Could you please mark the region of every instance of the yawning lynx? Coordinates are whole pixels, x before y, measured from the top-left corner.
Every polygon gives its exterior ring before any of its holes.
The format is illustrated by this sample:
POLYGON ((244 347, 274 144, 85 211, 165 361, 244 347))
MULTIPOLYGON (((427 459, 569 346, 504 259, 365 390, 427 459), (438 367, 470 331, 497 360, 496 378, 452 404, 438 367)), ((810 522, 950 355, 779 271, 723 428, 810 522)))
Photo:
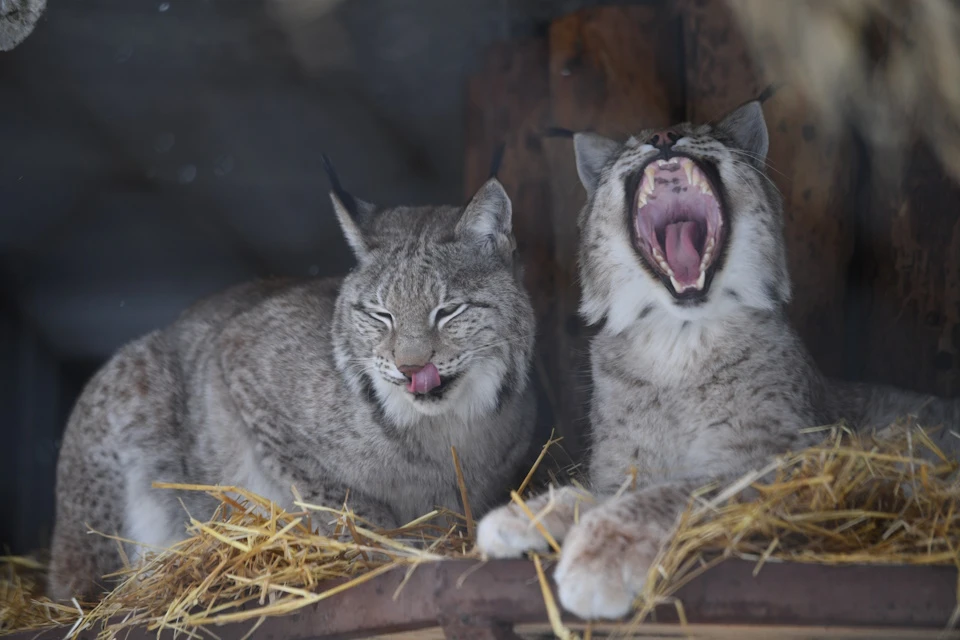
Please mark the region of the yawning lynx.
POLYGON ((534 314, 515 267, 510 201, 499 182, 491 178, 466 207, 378 208, 349 196, 334 182, 333 202, 339 221, 359 264, 344 280, 266 281, 244 285, 199 303, 168 328, 150 334, 123 348, 88 384, 69 419, 58 468, 57 503, 50 590, 55 598, 90 595, 102 575, 119 567, 120 556, 113 540, 86 532, 91 529, 162 547, 183 536, 186 518, 180 497, 193 517, 209 516, 211 505, 194 494, 153 489, 152 481, 239 485, 291 507, 293 484, 306 501, 340 507, 349 493, 348 505, 359 514, 385 527, 394 527, 439 507, 461 508, 450 446, 458 450, 473 509, 481 511, 503 495, 527 450, 534 423, 533 399, 527 383, 534 336, 534 314))
MULTIPOLYGON (((564 546, 555 575, 562 605, 584 618, 623 616, 644 583, 652 559, 671 531, 692 490, 761 466, 767 457, 804 444, 801 429, 845 418, 855 425, 875 425, 921 407, 927 398, 906 392, 825 381, 787 321, 784 308, 790 296, 780 197, 764 173, 768 136, 759 101, 738 108, 715 126, 682 124, 664 131, 647 131, 620 144, 589 133, 574 137, 579 174, 589 196, 581 217, 580 270, 583 289, 581 311, 588 323, 604 323, 591 346, 593 389, 591 412, 593 439, 589 471, 592 501, 570 486, 553 492, 553 504, 540 521, 564 546), (637 471, 636 489, 618 493, 633 468, 637 471)), ((478 544, 490 556, 507 557, 547 548, 543 537, 518 508, 506 505, 488 515, 479 525, 478 544)), ((919 415, 922 424, 960 423, 960 401, 932 400, 919 415)), ((551 496, 543 494, 529 503, 534 512, 543 509, 551 496)))

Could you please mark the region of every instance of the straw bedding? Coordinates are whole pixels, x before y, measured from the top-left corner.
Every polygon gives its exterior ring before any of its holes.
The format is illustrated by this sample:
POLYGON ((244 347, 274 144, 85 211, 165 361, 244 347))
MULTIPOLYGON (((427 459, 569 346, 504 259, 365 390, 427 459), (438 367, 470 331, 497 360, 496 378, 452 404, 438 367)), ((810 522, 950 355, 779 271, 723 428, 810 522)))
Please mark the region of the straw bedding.
MULTIPOLYGON (((337 509, 297 501, 298 512, 286 513, 265 499, 238 488, 165 485, 179 490, 208 492, 220 500, 220 507, 207 522, 189 519, 189 538, 167 551, 148 555, 144 565, 118 573, 119 586, 99 603, 58 605, 41 598, 43 564, 25 558, 3 558, 4 577, 0 581, 0 633, 61 625, 69 629, 99 629, 104 640, 135 624, 192 633, 224 622, 249 621, 252 627, 265 617, 287 614, 321 599, 336 597, 356 584, 398 567, 412 570, 418 563, 478 556, 472 548, 473 523, 462 514, 435 511, 395 531, 377 531, 345 507, 337 509), (337 522, 334 535, 320 536, 315 525, 322 520, 337 522), (333 589, 323 581, 341 578, 333 589)), ((827 429, 822 444, 781 457, 725 488, 709 487, 693 495, 676 534, 655 563, 638 604, 637 624, 657 605, 674 602, 676 589, 729 556, 755 560, 758 572, 766 562, 939 564, 960 566, 960 476, 957 463, 944 457, 919 426, 904 422, 877 434, 854 435, 837 426, 827 429)), ((561 625, 556 605, 545 588, 544 593, 557 635, 572 637, 561 625)), ((550 557, 533 558, 544 581, 550 557)), ((513 496, 522 503, 523 485, 513 496)))

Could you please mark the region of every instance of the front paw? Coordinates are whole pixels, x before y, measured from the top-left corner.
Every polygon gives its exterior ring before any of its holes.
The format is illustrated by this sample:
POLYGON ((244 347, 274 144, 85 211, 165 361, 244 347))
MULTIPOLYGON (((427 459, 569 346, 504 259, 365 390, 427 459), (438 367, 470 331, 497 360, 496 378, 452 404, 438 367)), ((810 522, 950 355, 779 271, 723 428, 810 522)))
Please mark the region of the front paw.
POLYGON ((601 512, 589 513, 570 532, 563 547, 561 557, 554 574, 562 606, 582 619, 620 619, 629 613, 636 597, 645 584, 648 571, 659 549, 662 539, 649 528, 635 522, 620 522, 601 512))
POLYGON ((548 543, 529 517, 523 513, 514 505, 505 505, 491 512, 480 521, 477 530, 477 546, 484 553, 494 558, 518 558, 528 551, 547 551, 548 543))

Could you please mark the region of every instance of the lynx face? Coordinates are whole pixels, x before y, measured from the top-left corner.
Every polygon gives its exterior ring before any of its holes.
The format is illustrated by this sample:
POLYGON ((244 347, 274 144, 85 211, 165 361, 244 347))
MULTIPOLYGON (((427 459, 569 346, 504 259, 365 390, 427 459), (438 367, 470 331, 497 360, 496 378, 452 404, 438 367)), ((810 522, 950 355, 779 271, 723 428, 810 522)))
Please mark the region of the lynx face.
POLYGON ((337 358, 355 385, 376 397, 386 414, 399 423, 413 423, 420 416, 458 415, 464 419, 497 410, 506 396, 524 389, 534 333, 533 310, 514 269, 510 201, 495 179, 485 185, 465 209, 449 207, 399 208, 379 210, 360 202, 353 214, 341 202, 336 209, 360 264, 345 280, 337 315, 337 358))
POLYGON ((718 317, 737 307, 772 308, 789 300, 790 285, 782 236, 783 221, 779 197, 762 170, 769 142, 759 103, 748 103, 716 125, 680 124, 663 131, 645 131, 620 144, 593 134, 579 134, 575 137, 578 170, 590 198, 582 216, 581 271, 584 293, 581 309, 590 323, 605 318, 621 329, 656 307, 664 307, 683 320, 718 317))

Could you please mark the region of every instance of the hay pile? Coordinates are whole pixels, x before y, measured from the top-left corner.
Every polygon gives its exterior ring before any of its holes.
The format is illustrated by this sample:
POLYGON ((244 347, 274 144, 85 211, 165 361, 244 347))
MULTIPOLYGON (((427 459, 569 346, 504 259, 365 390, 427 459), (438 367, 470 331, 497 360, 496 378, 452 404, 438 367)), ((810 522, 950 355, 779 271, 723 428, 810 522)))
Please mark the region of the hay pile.
MULTIPOLYGON (((877 434, 854 434, 840 427, 831 427, 822 444, 778 458, 765 468, 748 474, 706 500, 710 487, 693 496, 679 523, 678 531, 651 568, 636 620, 642 620, 659 604, 668 603, 679 588, 704 571, 729 557, 756 561, 755 576, 766 562, 798 562, 834 565, 869 564, 960 565, 960 463, 945 456, 923 429, 909 422, 895 425, 877 434)), ((956 611, 950 625, 958 621, 956 611)))
POLYGON ((5 556, 0 558, 0 635, 26 629, 41 629, 74 621, 78 615, 78 610, 42 599, 45 583, 45 564, 33 558, 5 556))
MULTIPOLYGON (((340 509, 306 503, 297 496, 297 512, 286 512, 270 501, 238 487, 164 484, 154 486, 179 491, 203 491, 221 503, 208 522, 189 518, 188 538, 166 551, 147 554, 144 563, 109 576, 119 583, 100 603, 74 603, 73 607, 56 604, 43 597, 43 564, 23 558, 6 559, 10 570, 0 580, 0 634, 62 626, 71 628, 66 637, 85 629, 97 629, 104 640, 134 626, 188 632, 221 624, 282 615, 330 597, 400 566, 412 572, 418 564, 450 558, 480 557, 473 549, 474 522, 470 513, 469 498, 455 449, 451 451, 465 508, 462 514, 437 509, 396 530, 379 530, 351 511, 346 503, 340 509), (330 536, 317 533, 320 523, 333 526, 330 536), (325 583, 336 579, 335 587, 325 583)), ((561 441, 551 436, 518 490, 537 485, 537 474, 553 477, 555 465, 540 465, 561 441)))
POLYGON ((150 558, 143 566, 119 573, 122 583, 86 615, 81 627, 88 628, 98 623, 106 624, 102 637, 107 638, 128 627, 141 625, 186 631, 208 626, 285 614, 341 592, 397 566, 415 567, 418 563, 467 554, 472 543, 463 534, 463 515, 434 511, 395 531, 379 531, 345 507, 339 510, 297 501, 302 512, 286 513, 265 499, 238 488, 168 485, 172 489, 205 491, 222 502, 210 522, 189 521, 191 537, 166 552, 150 558), (318 519, 336 521, 335 530, 329 537, 316 533, 318 519), (348 579, 332 588, 322 588, 325 580, 348 579), (108 622, 116 617, 123 622, 108 622))
POLYGON ((184 485, 157 485, 169 489, 206 492, 221 502, 210 521, 189 520, 189 538, 162 553, 148 554, 142 565, 128 568, 112 576, 120 584, 98 604, 63 607, 38 597, 33 584, 15 576, 0 588, 3 604, 0 633, 65 625, 75 631, 100 628, 100 638, 110 638, 127 628, 144 625, 152 629, 172 629, 186 632, 223 623, 257 619, 284 614, 332 596, 398 566, 414 568, 419 563, 469 555, 472 542, 464 535, 464 516, 436 510, 397 530, 379 531, 345 507, 339 510, 298 501, 299 512, 285 512, 269 501, 239 488, 184 485), (316 524, 320 519, 337 523, 331 536, 318 535, 316 524), (333 588, 323 588, 325 580, 347 579, 333 588))
MULTIPOLYGON (((221 506, 208 522, 190 521, 191 537, 168 551, 148 558, 145 566, 120 573, 121 584, 97 605, 76 610, 33 597, 30 582, 18 577, 0 587, 3 603, 0 631, 42 628, 57 624, 79 629, 99 629, 104 640, 133 625, 190 632, 226 622, 249 621, 254 629, 264 617, 282 615, 343 592, 398 566, 412 572, 419 563, 478 556, 472 549, 472 522, 462 514, 435 511, 395 531, 377 531, 345 507, 337 509, 297 501, 299 511, 287 514, 265 499, 237 488, 165 485, 180 490, 208 492, 220 500, 221 506), (337 524, 330 537, 315 533, 320 519, 337 524), (340 579, 333 588, 325 581, 340 579)), ((900 425, 877 435, 854 435, 833 427, 821 445, 786 455, 724 489, 706 488, 692 498, 673 540, 658 557, 638 604, 637 624, 658 605, 673 601, 678 588, 728 556, 756 560, 758 572, 766 562, 879 563, 960 565, 960 482, 957 463, 946 458, 918 426, 900 425)), ((543 590, 557 635, 570 638, 548 589, 543 590)), ((541 558, 533 557, 543 587, 546 579, 541 558)), ((533 471, 513 499, 519 502, 533 471)), ((556 441, 548 442, 540 459, 556 441)))

